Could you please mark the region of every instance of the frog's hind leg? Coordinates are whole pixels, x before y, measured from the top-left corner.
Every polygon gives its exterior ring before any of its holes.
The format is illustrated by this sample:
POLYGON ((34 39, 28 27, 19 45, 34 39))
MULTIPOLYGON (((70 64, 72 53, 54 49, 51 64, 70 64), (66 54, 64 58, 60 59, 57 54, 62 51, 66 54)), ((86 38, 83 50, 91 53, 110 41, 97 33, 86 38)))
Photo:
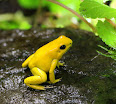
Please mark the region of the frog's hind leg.
POLYGON ((33 53, 31 56, 30 56, 23 62, 22 67, 26 67, 31 59, 34 55, 33 53))
POLYGON ((36 67, 35 66, 32 70, 31 68, 31 71, 34 76, 27 77, 24 81, 25 84, 30 87, 34 89, 43 90, 45 90, 46 87, 38 85, 41 84, 47 81, 47 74, 42 70, 36 67))

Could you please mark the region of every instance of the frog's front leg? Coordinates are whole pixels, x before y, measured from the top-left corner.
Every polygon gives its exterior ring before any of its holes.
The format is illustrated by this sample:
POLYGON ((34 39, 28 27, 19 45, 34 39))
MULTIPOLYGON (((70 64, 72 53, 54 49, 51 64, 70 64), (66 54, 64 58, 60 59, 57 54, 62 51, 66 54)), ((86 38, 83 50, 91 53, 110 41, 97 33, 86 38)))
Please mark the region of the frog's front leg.
POLYGON ((55 83, 60 81, 61 79, 62 78, 56 79, 55 78, 54 71, 57 65, 58 61, 57 59, 54 59, 51 64, 51 66, 49 72, 49 76, 50 82, 48 83, 55 83))
POLYGON ((31 71, 34 76, 27 77, 24 81, 25 84, 30 87, 34 89, 43 90, 45 90, 46 87, 38 85, 39 84, 41 84, 47 81, 47 77, 46 73, 42 70, 36 67, 35 67, 31 69, 31 71))

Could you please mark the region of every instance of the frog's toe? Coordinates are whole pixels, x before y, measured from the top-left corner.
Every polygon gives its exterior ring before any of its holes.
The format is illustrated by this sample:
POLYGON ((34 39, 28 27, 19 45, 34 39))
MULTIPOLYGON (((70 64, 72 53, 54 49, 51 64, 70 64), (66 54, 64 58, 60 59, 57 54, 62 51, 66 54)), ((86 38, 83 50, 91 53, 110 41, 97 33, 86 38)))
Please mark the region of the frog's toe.
POLYGON ((62 78, 58 78, 60 79, 56 79, 53 83, 57 83, 57 82, 61 81, 62 78))
POLYGON ((65 66, 65 62, 59 62, 59 66, 65 66))
POLYGON ((65 63, 63 62, 58 62, 57 67, 59 68, 61 66, 65 66, 65 63))
POLYGON ((25 84, 28 86, 34 89, 41 90, 46 90, 44 86, 37 85, 25 84))
POLYGON ((60 79, 56 79, 55 82, 56 83, 60 81, 61 81, 62 78, 58 78, 60 79))
POLYGON ((50 84, 56 83, 60 81, 61 81, 62 78, 58 78, 60 79, 56 79, 54 82, 48 81, 46 82, 50 84))
POLYGON ((43 88, 48 89, 54 88, 54 86, 46 86, 43 88))

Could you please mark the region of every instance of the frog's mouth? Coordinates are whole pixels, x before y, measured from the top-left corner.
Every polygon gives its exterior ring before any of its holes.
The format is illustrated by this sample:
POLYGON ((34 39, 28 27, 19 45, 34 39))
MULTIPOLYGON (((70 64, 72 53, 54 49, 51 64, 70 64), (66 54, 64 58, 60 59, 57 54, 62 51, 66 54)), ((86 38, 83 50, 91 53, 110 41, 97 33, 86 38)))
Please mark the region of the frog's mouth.
POLYGON ((71 42, 68 46, 67 51, 66 49, 66 53, 72 46, 72 43, 71 42))

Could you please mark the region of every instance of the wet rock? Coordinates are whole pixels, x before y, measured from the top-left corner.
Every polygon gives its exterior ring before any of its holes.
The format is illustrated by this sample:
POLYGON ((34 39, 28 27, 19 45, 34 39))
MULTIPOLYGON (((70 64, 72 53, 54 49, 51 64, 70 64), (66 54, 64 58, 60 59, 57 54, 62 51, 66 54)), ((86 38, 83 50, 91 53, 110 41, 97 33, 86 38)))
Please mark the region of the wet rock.
POLYGON ((115 70, 116 66, 116 62, 113 60, 97 54, 96 50, 102 50, 96 45, 104 45, 104 43, 97 37, 93 34, 93 33, 81 30, 67 29, 31 29, 33 30, 23 31, 19 30, 5 31, 0 31, 0 87, 0 98, 1 104, 35 104, 33 103, 40 104, 64 104, 68 103, 87 104, 115 104, 116 102, 116 86, 115 82, 116 82, 115 70), (55 87, 52 89, 48 89, 45 91, 40 91, 29 88, 23 83, 23 81, 26 77, 31 76, 31 72, 30 72, 29 68, 22 68, 21 65, 24 60, 30 55, 35 52, 38 48, 60 36, 61 35, 65 35, 69 37, 73 40, 73 45, 69 51, 62 57, 61 61, 64 61, 66 65, 65 67, 56 68, 55 72, 56 74, 56 78, 58 78, 62 77, 62 81, 53 85, 55 87), (94 59, 92 59, 96 56, 98 56, 94 59))

